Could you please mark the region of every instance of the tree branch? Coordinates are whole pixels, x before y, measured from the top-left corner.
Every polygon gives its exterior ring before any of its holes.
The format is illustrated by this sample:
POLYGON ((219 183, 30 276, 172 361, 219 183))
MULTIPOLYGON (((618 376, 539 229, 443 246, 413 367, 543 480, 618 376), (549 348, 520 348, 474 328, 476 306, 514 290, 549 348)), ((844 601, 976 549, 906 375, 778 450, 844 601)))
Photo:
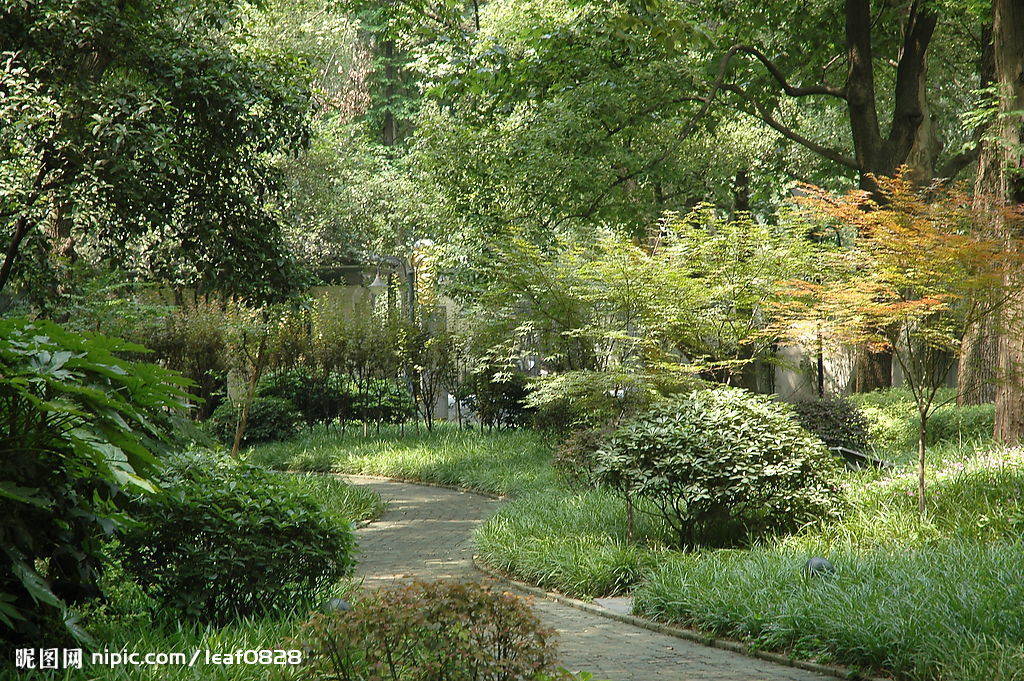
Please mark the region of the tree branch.
POLYGON ((976 162, 979 157, 981 149, 981 144, 979 143, 974 145, 972 149, 958 153, 946 161, 937 172, 937 177, 944 178, 947 182, 951 182, 963 169, 976 162))
POLYGON ((761 120, 770 127, 789 139, 830 160, 858 171, 860 167, 856 160, 806 137, 779 122, 764 106, 753 98, 742 88, 733 84, 725 84, 722 89, 735 93, 745 100, 754 110, 747 113, 761 120))
POLYGON ((745 53, 753 56, 764 65, 764 66, 780 85, 786 94, 792 97, 798 97, 818 95, 830 96, 846 100, 846 87, 836 87, 822 84, 807 86, 797 87, 790 84, 777 66, 765 55, 760 50, 748 45, 738 44, 729 49, 728 58, 738 53, 745 53))
POLYGON ((26 200, 21 215, 15 224, 11 241, 6 251, 3 263, 0 267, 0 291, 6 286, 12 271, 13 265, 20 248, 22 241, 27 234, 31 226, 29 222, 29 213, 32 207, 47 189, 44 181, 51 169, 47 154, 44 152, 40 168, 33 182, 33 188, 26 200))

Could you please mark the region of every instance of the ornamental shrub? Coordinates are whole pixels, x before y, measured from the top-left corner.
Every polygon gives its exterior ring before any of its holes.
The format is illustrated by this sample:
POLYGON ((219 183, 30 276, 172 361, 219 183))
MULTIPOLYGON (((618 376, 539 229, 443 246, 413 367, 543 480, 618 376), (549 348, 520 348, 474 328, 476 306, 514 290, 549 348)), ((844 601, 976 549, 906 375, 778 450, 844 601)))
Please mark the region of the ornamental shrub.
MULTIPOLYGON (((290 401, 274 397, 254 397, 250 406, 246 429, 242 441, 243 445, 290 439, 298 431, 302 418, 298 411, 290 401)), ((222 443, 229 446, 232 444, 238 420, 242 410, 242 404, 224 403, 215 410, 209 422, 213 435, 222 443)))
POLYGON ((102 539, 116 531, 123 521, 124 490, 130 488, 153 489, 148 480, 158 465, 152 453, 163 449, 172 433, 180 432, 174 412, 188 408, 183 390, 187 382, 171 372, 152 364, 124 360, 123 355, 144 353, 142 347, 99 335, 70 333, 55 324, 40 320, 0 319, 0 517, 0 638, 38 644, 64 622, 72 635, 82 635, 66 615, 68 606, 96 596, 102 539))
POLYGON ((288 400, 300 414, 308 428, 318 423, 330 423, 337 419, 348 420, 356 417, 355 410, 356 395, 349 378, 337 372, 315 371, 300 365, 266 374, 260 381, 257 387, 257 395, 288 400))
POLYGON ((657 405, 646 414, 621 427, 598 455, 600 480, 626 494, 649 498, 674 531, 680 548, 703 546, 726 547, 747 543, 765 535, 796 530, 804 524, 837 514, 839 464, 819 440, 798 425, 783 405, 740 389, 720 388, 697 391, 657 405))
POLYGON ((301 602, 322 596, 337 580, 349 574, 353 567, 354 537, 349 525, 325 514, 319 506, 277 473, 232 460, 225 455, 181 455, 171 459, 159 482, 164 492, 137 499, 130 511, 139 524, 124 535, 116 551, 124 570, 162 606, 187 617, 217 623, 244 616, 287 610, 301 602))
POLYGON ((480 420, 481 424, 488 427, 507 428, 521 427, 527 425, 534 410, 525 403, 527 395, 527 378, 525 374, 518 371, 502 373, 489 368, 472 373, 467 380, 467 403, 480 420))
POLYGON ((792 405, 794 416, 800 425, 823 441, 827 447, 844 447, 861 452, 866 451, 870 443, 868 420, 854 404, 848 400, 840 397, 831 397, 798 402, 792 405))
POLYGON ((634 373, 618 371, 595 371, 581 370, 563 372, 533 379, 528 386, 529 394, 525 400, 525 405, 536 410, 532 423, 537 427, 562 433, 601 426, 640 414, 655 402, 668 396, 677 395, 708 385, 697 377, 668 372, 652 373, 634 373))
POLYGON ((555 659, 554 631, 542 628, 537 617, 523 600, 507 592, 496 592, 478 583, 438 582, 416 582, 406 586, 369 592, 352 610, 314 615, 302 628, 300 644, 310 650, 309 662, 301 671, 307 679, 353 679, 374 678, 383 681, 531 681, 553 670, 555 659))

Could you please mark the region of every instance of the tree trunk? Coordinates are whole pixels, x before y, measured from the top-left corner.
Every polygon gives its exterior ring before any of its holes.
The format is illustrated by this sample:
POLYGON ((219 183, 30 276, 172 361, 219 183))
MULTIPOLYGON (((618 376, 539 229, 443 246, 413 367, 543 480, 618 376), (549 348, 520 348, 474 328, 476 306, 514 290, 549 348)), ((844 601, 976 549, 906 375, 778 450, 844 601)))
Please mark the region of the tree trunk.
POLYGON ((878 352, 872 352, 864 347, 858 355, 854 370, 854 392, 867 392, 892 386, 893 352, 889 350, 878 352))
MULTIPOLYGON (((996 78, 1002 97, 999 110, 1004 114, 999 123, 999 137, 1002 160, 1000 171, 1000 185, 1002 197, 1010 204, 1024 204, 1024 156, 1021 145, 1024 140, 1024 120, 1019 112, 1024 108, 1024 5, 1018 0, 993 0, 993 38, 996 78)), ((1024 365, 1024 335, 1021 331, 1024 323, 1024 303, 1018 296, 1004 309, 998 349, 998 383, 995 396, 995 419, 994 436, 1006 444, 1014 445, 1020 442, 1024 433, 1024 391, 1022 377, 1024 365)), ((1011 272, 1006 275, 1011 286, 1019 285, 1024 277, 1021 272, 1011 272)))
POLYGON ((267 336, 263 335, 257 354, 256 362, 249 382, 241 415, 236 427, 236 430, 230 454, 231 458, 237 458, 240 447, 241 441, 247 428, 250 409, 255 393, 255 389, 263 370, 265 359, 265 355, 267 340, 267 336))
POLYGON ((998 358, 998 319, 996 315, 991 315, 968 327, 962 340, 958 369, 957 404, 961 406, 982 404, 994 402, 996 391, 996 369, 998 358))
POLYGON ((738 213, 750 212, 750 198, 749 173, 747 169, 742 169, 736 172, 733 190, 734 203, 733 212, 734 219, 738 213))
MULTIPOLYGON (((991 403, 995 401, 997 375, 999 332, 999 316, 992 314, 966 328, 961 344, 958 368, 957 403, 961 406, 991 403)), ((993 205, 993 198, 1000 196, 1001 166, 1002 159, 997 146, 987 141, 981 143, 978 164, 978 170, 974 186, 974 209, 980 212, 985 212, 992 216, 991 234, 985 235, 991 237, 1002 233, 1003 229, 999 224, 1001 215, 997 205, 993 205)), ((980 86, 984 88, 992 85, 996 79, 991 25, 982 29, 982 54, 980 62, 980 86)))
MULTIPOLYGON (((907 165, 913 178, 919 182, 931 180, 939 143, 929 120, 927 97, 926 55, 937 21, 936 15, 916 0, 911 4, 905 30, 902 53, 897 65, 893 113, 888 136, 883 137, 879 122, 873 64, 871 0, 846 0, 846 40, 848 67, 846 95, 860 188, 871 193, 879 203, 884 203, 873 176, 892 177, 901 166, 907 165)), ((865 347, 855 367, 854 386, 858 393, 892 386, 892 351, 869 352, 865 347)))
POLYGON ((926 509, 926 451, 927 429, 927 414, 919 412, 918 464, 918 507, 919 515, 923 517, 926 509))

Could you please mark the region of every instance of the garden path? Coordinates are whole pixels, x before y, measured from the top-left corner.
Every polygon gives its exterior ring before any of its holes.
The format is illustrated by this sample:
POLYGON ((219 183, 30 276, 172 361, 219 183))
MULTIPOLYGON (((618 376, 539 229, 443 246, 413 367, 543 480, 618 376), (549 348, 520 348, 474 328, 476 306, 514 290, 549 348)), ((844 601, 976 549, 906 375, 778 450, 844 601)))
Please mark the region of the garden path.
MULTIPOLYGON (((360 548, 358 573, 366 586, 373 587, 411 579, 443 579, 481 580, 485 577, 473 566, 472 530, 499 507, 501 502, 479 495, 442 488, 392 482, 357 476, 345 476, 349 482, 373 488, 389 503, 382 518, 358 530, 360 548)), ((687 641, 601 617, 544 598, 533 603, 545 626, 558 630, 561 664, 569 669, 591 671, 596 679, 615 681, 822 681, 827 677, 687 641)))

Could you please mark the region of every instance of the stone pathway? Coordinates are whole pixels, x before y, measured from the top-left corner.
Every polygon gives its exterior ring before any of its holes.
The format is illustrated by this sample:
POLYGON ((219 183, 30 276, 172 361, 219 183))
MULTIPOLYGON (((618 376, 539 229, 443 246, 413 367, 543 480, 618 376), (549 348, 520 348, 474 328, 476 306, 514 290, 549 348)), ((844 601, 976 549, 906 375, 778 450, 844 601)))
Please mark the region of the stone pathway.
MULTIPOLYGON (((472 566, 472 529, 497 509, 501 502, 474 494, 426 486, 390 482, 356 476, 345 476, 349 482, 374 488, 389 504, 383 517, 358 531, 360 550, 358 573, 370 587, 410 579, 481 579, 483 575, 472 566)), ((822 681, 828 677, 689 642, 604 618, 550 600, 538 599, 533 604, 545 626, 558 630, 562 665, 570 669, 591 671, 596 679, 615 681, 822 681)))

